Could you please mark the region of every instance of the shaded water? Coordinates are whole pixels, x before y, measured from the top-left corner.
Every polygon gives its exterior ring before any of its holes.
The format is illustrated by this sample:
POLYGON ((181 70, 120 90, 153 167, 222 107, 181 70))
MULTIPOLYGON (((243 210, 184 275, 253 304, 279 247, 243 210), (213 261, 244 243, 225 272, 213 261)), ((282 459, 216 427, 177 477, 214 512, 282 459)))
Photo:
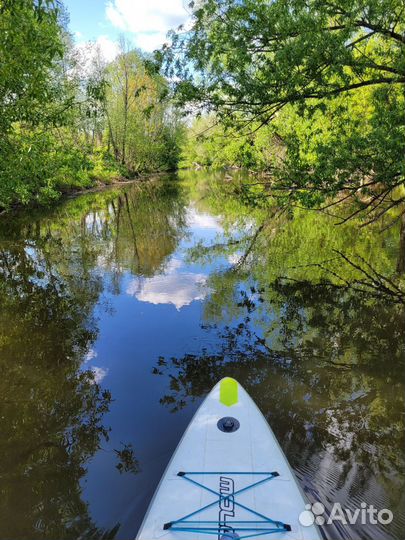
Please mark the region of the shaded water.
POLYGON ((389 297, 342 286, 342 279, 355 279, 355 270, 331 248, 375 262, 381 272, 390 272, 397 254, 395 230, 379 236, 371 230, 360 233, 352 224, 338 230, 332 220, 309 213, 270 221, 263 210, 250 211, 203 176, 189 174, 181 182, 172 179, 85 195, 50 211, 30 212, 0 221, 0 457, 0 538, 134 538, 165 466, 194 412, 211 387, 223 376, 232 375, 247 389, 270 423, 310 501, 321 501, 330 512, 334 501, 354 511, 362 502, 394 511, 394 522, 388 526, 327 524, 323 529, 328 538, 400 539, 405 528, 404 473, 404 309, 389 297))

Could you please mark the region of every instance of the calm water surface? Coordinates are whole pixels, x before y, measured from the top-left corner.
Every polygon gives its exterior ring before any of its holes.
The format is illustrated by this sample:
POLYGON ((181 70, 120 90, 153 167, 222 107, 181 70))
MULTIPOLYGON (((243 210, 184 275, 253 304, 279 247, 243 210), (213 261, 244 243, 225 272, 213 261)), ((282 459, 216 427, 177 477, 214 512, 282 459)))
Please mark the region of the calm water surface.
POLYGON ((384 526, 334 524, 323 527, 326 538, 401 539, 405 528, 404 474, 404 311, 398 303, 322 279, 319 261, 332 260, 332 272, 345 276, 353 271, 330 248, 359 249, 364 257, 375 259, 383 270, 394 264, 396 237, 392 230, 382 237, 369 232, 360 233, 350 225, 338 231, 332 223, 308 213, 293 220, 285 216, 275 223, 267 221, 259 211, 252 214, 228 197, 224 197, 202 176, 185 175, 182 181, 168 179, 82 196, 49 211, 23 213, 0 222, 0 539, 114 538, 124 540, 135 536, 158 481, 189 420, 211 387, 224 375, 234 376, 245 386, 270 423, 310 501, 321 501, 329 512, 335 501, 354 511, 363 502, 394 511, 394 523, 384 526))

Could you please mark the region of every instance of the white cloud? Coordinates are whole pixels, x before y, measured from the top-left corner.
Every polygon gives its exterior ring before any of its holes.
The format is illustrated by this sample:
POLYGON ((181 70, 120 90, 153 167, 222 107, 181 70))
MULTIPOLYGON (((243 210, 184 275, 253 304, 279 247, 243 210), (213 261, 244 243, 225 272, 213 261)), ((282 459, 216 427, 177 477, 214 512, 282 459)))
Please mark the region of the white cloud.
POLYGON ((170 259, 165 269, 165 273, 168 274, 175 273, 176 271, 177 270, 183 266, 183 262, 179 259, 175 258, 171 258, 173 259, 170 259))
POLYGON ((206 274, 186 272, 182 273, 178 271, 182 264, 180 260, 176 259, 172 259, 169 263, 164 274, 141 280, 139 279, 133 279, 129 284, 126 290, 126 294, 134 296, 140 301, 155 304, 173 304, 178 311, 184 306, 191 304, 194 300, 203 300, 209 291, 206 285, 207 278, 206 274))
POLYGON ((190 16, 185 9, 183 0, 111 0, 107 3, 106 10, 106 16, 113 26, 121 30, 134 33, 134 40, 136 45, 142 49, 150 51, 161 46, 166 40, 166 35, 169 30, 177 28, 180 24, 184 24, 190 16))
POLYGON ((113 60, 119 53, 119 47, 118 42, 111 40, 108 36, 102 35, 98 37, 95 43, 104 59, 109 62, 113 60))
POLYGON ((98 355, 96 351, 93 349, 91 347, 85 356, 84 359, 84 363, 86 363, 97 357, 98 355))
POLYGON ((106 16, 113 26, 122 30, 127 30, 127 24, 124 18, 115 2, 108 2, 106 6, 106 16))
POLYGON ((92 370, 94 374, 94 382, 98 384, 101 383, 108 373, 109 370, 105 368, 95 366, 91 368, 91 372, 92 370))
POLYGON ((135 41, 136 46, 144 51, 152 52, 153 51, 160 48, 166 41, 166 33, 140 33, 136 35, 134 42, 135 41))
POLYGON ((190 227, 194 227, 206 229, 212 229, 218 231, 223 231, 218 218, 208 214, 198 212, 195 208, 189 208, 187 215, 187 222, 190 227))
POLYGON ((127 289, 127 294, 132 294, 140 301, 155 304, 173 304, 178 311, 184 306, 191 304, 194 300, 202 300, 208 292, 204 286, 206 282, 206 276, 202 274, 184 273, 180 274, 157 276, 146 280, 139 292, 137 283, 131 283, 127 289))

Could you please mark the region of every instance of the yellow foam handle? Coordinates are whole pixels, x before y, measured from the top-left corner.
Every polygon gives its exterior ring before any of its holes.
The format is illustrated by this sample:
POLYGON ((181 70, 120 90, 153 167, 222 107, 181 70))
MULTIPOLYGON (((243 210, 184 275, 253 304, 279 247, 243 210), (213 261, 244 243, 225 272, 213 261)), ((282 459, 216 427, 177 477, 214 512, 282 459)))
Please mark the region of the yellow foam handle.
POLYGON ((220 381, 220 402, 229 407, 237 403, 238 401, 238 384, 236 380, 232 378, 226 378, 220 381))

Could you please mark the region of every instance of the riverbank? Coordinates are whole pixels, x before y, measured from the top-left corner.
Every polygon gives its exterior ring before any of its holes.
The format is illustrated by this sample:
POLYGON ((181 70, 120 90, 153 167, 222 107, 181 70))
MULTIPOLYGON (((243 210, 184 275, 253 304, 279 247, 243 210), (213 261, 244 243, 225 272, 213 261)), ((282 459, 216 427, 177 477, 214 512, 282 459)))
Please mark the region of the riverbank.
POLYGON ((100 192, 110 187, 126 185, 130 185, 137 182, 145 182, 154 178, 174 173, 176 171, 155 171, 157 172, 142 173, 132 178, 126 178, 123 176, 118 176, 107 181, 103 181, 99 179, 96 180, 93 186, 72 187, 59 190, 59 196, 46 203, 33 199, 26 203, 17 202, 9 207, 0 210, 0 216, 12 215, 21 210, 30 209, 50 208, 59 204, 64 200, 74 198, 84 194, 100 192))
POLYGON ((126 179, 125 177, 120 177, 110 182, 104 182, 98 181, 94 187, 88 188, 77 189, 67 192, 62 193, 62 198, 73 198, 83 194, 100 192, 109 187, 124 185, 129 185, 138 182, 144 182, 159 177, 165 176, 169 174, 174 174, 176 171, 158 171, 156 172, 146 173, 140 174, 135 177, 126 179))

